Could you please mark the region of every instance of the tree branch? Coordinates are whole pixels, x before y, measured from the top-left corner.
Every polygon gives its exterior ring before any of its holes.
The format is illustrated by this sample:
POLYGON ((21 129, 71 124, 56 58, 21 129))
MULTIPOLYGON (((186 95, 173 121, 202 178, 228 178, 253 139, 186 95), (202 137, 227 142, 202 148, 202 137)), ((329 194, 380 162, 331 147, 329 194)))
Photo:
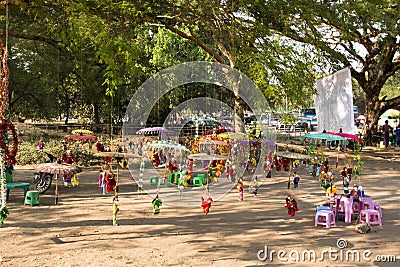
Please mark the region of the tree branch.
MULTIPOLYGON (((29 40, 36 41, 40 41, 48 44, 52 46, 64 54, 79 61, 83 62, 91 66, 99 66, 101 67, 105 65, 102 63, 97 59, 92 61, 87 59, 87 58, 80 56, 69 51, 63 47, 56 41, 50 38, 48 38, 40 36, 34 36, 23 34, 11 32, 8 32, 8 35, 11 36, 15 38, 29 40)), ((0 29, 0 35, 4 35, 4 31, 0 29)))
POLYGON ((215 51, 210 47, 205 44, 201 39, 196 36, 192 35, 189 35, 182 31, 172 26, 168 25, 164 25, 165 28, 178 35, 185 39, 190 40, 196 43, 210 55, 220 63, 225 64, 226 64, 226 61, 215 51))

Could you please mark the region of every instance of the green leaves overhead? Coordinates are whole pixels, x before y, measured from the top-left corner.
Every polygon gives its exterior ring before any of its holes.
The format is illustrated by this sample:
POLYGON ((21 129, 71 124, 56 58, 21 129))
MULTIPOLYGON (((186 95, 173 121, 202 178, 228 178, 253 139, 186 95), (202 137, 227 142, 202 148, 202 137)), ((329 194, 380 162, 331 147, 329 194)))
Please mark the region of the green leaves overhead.
MULTIPOLYGON (((23 69, 23 60, 27 62, 24 67, 36 69, 35 75, 44 75, 38 70, 43 64, 20 54, 39 56, 44 59, 33 46, 46 43, 45 53, 54 53, 54 49, 73 63, 65 65, 65 88, 79 87, 92 92, 81 99, 90 102, 87 106, 100 104, 99 94, 113 97, 119 108, 125 106, 130 97, 143 81, 161 69, 187 61, 202 60, 216 61, 236 68, 251 77, 275 109, 284 107, 287 97, 289 109, 309 104, 313 91, 314 80, 347 66, 352 66, 352 75, 369 99, 379 103, 379 110, 400 105, 400 96, 394 95, 385 99, 379 99, 382 86, 400 69, 399 50, 399 4, 392 0, 341 1, 243 0, 239 1, 223 0, 181 0, 177 1, 167 0, 152 1, 134 0, 129 1, 109 0, 68 1, 64 0, 34 0, 30 1, 14 0, 10 6, 10 42, 15 51, 13 60, 18 60, 15 65, 23 69), (19 44, 21 39, 30 40, 34 45, 19 44)), ((173 101, 165 101, 166 112, 185 99, 187 88, 178 88, 173 101)), ((375 106, 371 101, 366 107, 375 106)))

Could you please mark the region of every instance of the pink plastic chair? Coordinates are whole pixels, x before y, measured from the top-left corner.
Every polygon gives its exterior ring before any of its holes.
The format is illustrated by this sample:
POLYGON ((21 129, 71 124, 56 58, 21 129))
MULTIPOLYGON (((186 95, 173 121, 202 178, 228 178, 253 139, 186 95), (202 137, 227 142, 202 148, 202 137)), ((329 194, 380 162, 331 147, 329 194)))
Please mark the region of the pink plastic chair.
POLYGON ((353 207, 354 207, 353 203, 353 199, 352 198, 348 198, 344 197, 345 198, 342 198, 343 203, 343 207, 345 215, 345 223, 351 223, 351 217, 354 212, 353 207))
POLYGON ((333 225, 336 225, 334 212, 332 211, 324 210, 320 210, 316 212, 315 219, 315 226, 321 225, 325 225, 327 227, 325 228, 330 228, 332 224, 333 225))
POLYGON ((361 199, 360 199, 362 204, 360 205, 362 205, 361 209, 373 209, 373 204, 372 197, 361 197, 361 199))
POLYGON ((382 214, 382 212, 380 204, 376 202, 371 203, 373 204, 372 210, 373 209, 379 211, 381 218, 383 217, 382 214))
POLYGON ((381 217, 379 211, 372 209, 368 209, 366 210, 362 210, 360 213, 360 222, 365 222, 369 225, 377 225, 382 226, 382 224, 381 217))

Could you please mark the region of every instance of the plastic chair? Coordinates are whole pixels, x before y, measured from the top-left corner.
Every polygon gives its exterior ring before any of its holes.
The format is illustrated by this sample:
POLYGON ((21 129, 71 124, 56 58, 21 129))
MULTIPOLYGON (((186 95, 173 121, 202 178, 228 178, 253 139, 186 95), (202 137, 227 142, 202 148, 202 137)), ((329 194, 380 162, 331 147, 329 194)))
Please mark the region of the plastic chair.
POLYGON ((327 229, 331 227, 331 225, 336 225, 335 219, 334 212, 329 210, 319 210, 321 211, 317 211, 315 217, 315 226, 321 225, 325 225, 327 229))
POLYGON ((9 198, 9 195, 10 189, 17 188, 22 188, 24 192, 24 199, 26 196, 26 194, 29 188, 30 184, 31 183, 21 182, 11 182, 6 184, 6 200, 10 199, 9 198))
POLYGON ((373 204, 372 197, 361 197, 362 209, 373 209, 373 204))
POLYGON ((202 179, 202 183, 205 184, 206 184, 206 175, 204 174, 197 174, 196 177, 198 177, 202 179))
POLYGON ((165 180, 163 179, 158 179, 158 182, 157 187, 160 188, 164 188, 169 187, 171 183, 167 180, 166 179, 164 183, 163 181, 165 180))
POLYGON ((330 211, 331 210, 329 206, 317 206, 316 208, 316 212, 321 211, 319 210, 323 210, 330 211))
POLYGON ((158 185, 159 177, 157 176, 151 176, 150 179, 149 183, 150 185, 154 185, 154 184, 158 185))
POLYGON ((173 177, 171 181, 169 182, 174 183, 178 183, 181 176, 181 173, 179 172, 174 172, 173 175, 173 177))
POLYGON ((371 203, 373 204, 373 208, 371 209, 378 210, 382 219, 383 216, 382 215, 382 212, 380 204, 376 202, 371 203))
POLYGON ((203 179, 200 177, 197 176, 193 178, 193 186, 197 187, 198 186, 203 186, 203 179))
POLYGON ((28 204, 32 206, 41 204, 40 203, 39 191, 27 191, 25 198, 24 204, 28 204))
POLYGON ((382 224, 381 217, 379 211, 372 209, 368 209, 366 210, 362 210, 360 213, 360 224, 361 222, 365 222, 369 225, 377 225, 382 226, 382 224))

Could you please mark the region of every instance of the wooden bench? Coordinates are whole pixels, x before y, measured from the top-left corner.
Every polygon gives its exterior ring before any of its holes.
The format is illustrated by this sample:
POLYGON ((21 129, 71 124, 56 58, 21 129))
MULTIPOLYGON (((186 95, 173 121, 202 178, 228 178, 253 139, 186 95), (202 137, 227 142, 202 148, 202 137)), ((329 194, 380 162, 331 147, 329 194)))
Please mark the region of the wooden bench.
POLYGON ((24 191, 24 200, 30 185, 30 183, 24 182, 11 182, 6 184, 6 200, 10 199, 9 198, 9 193, 10 189, 15 188, 22 188, 24 191))

